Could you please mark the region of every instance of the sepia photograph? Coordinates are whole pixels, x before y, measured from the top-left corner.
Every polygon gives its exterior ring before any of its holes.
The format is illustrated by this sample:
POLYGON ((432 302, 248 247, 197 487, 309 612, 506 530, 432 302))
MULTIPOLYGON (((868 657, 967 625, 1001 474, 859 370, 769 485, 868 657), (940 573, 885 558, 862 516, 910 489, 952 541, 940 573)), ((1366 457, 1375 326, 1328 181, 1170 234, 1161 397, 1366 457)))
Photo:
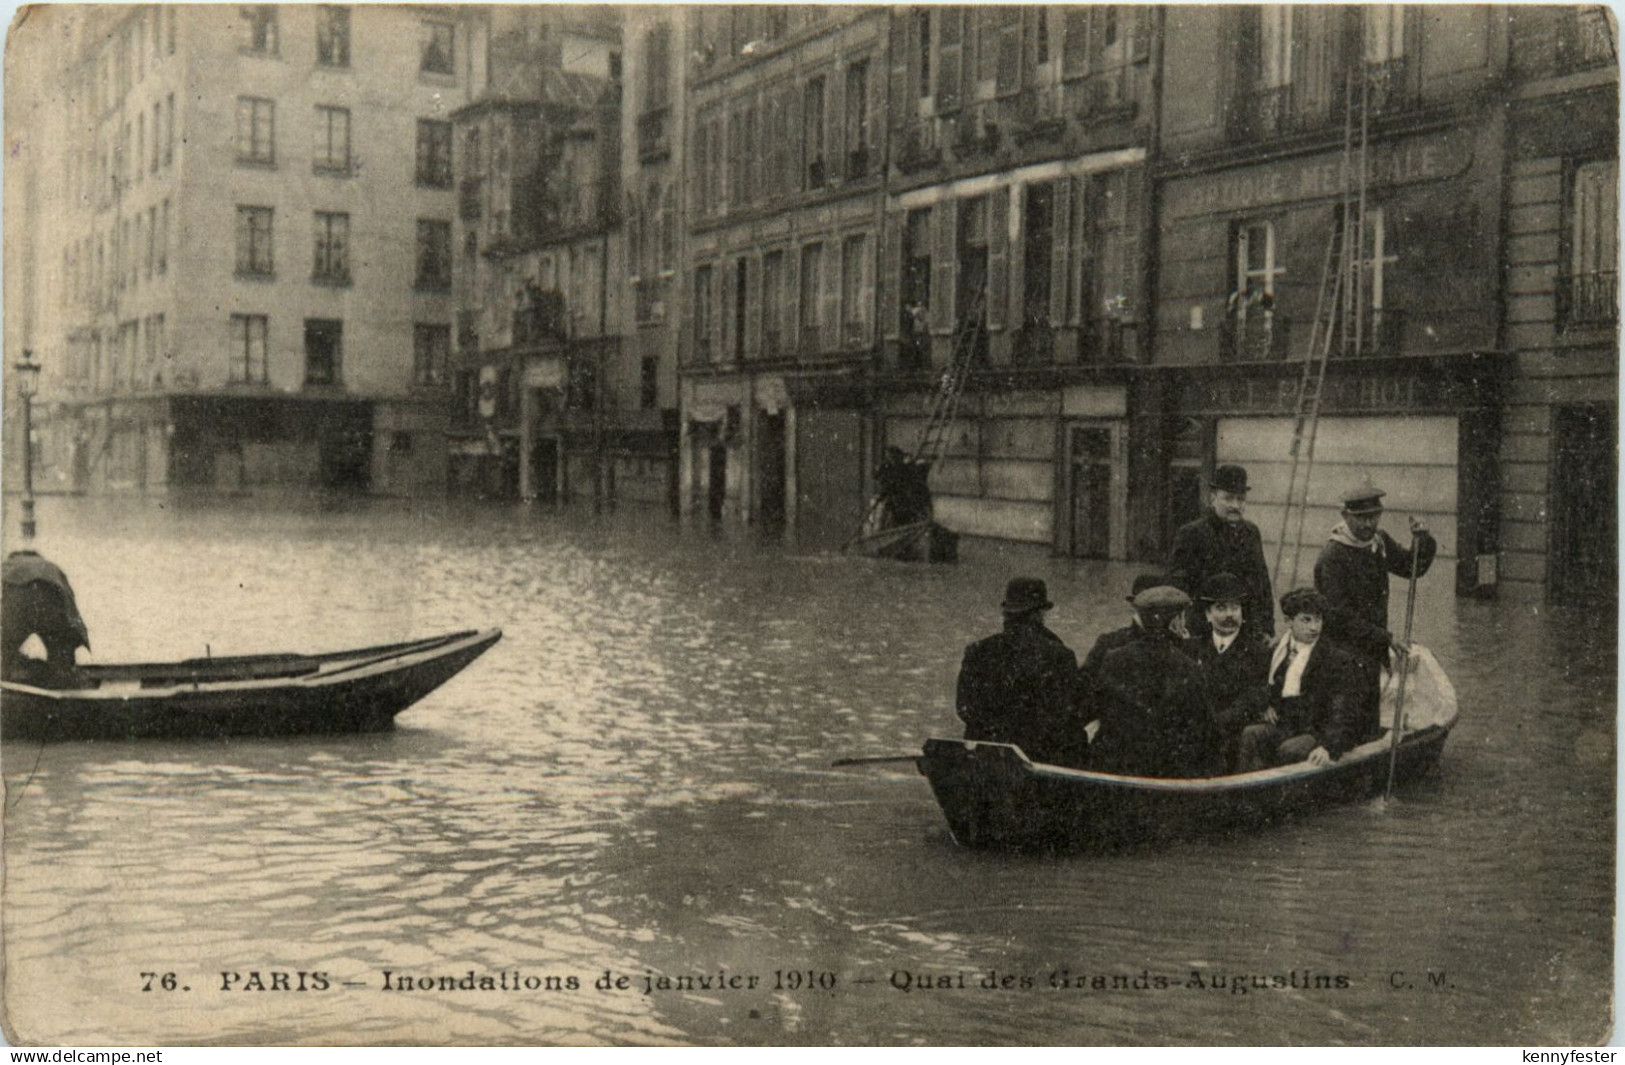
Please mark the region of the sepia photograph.
POLYGON ((1601 1046, 1613 1038, 1618 751, 1619 52, 1614 10, 1584 5, 133 4, 26 5, 13 12, 5 52, 3 462, 0 508, 0 1031, 13 1047, 908 1046, 1601 1046))

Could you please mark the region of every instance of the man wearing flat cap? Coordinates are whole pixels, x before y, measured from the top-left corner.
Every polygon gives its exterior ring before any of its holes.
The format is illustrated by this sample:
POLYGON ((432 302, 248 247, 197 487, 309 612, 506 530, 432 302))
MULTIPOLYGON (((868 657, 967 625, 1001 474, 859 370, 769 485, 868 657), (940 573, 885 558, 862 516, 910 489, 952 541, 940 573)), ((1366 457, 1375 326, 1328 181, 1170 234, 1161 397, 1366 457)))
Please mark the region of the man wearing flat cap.
MULTIPOLYGON (((1235 465, 1218 465, 1209 481, 1209 510, 1203 516, 1181 527, 1175 534, 1168 570, 1173 583, 1194 594, 1209 577, 1220 572, 1231 574, 1241 582, 1246 592, 1242 602, 1245 634, 1249 639, 1267 641, 1275 633, 1271 582, 1258 527, 1243 516, 1249 487, 1245 468, 1235 465)), ((1193 617, 1193 634, 1206 635, 1205 617, 1193 617)))
POLYGON ((1087 759, 1088 742, 1076 703, 1077 660, 1065 643, 1044 625, 1044 615, 1052 606, 1044 580, 1022 576, 1009 581, 1002 606, 1004 630, 967 646, 957 684, 956 710, 965 725, 965 739, 1017 745, 1033 762, 1077 766, 1087 759))
MULTIPOLYGON (((1343 493, 1342 521, 1335 526, 1315 565, 1314 584, 1326 599, 1325 635, 1351 653, 1364 666, 1363 712, 1371 725, 1380 720, 1381 673, 1390 663, 1390 650, 1407 653, 1403 640, 1388 629, 1389 575, 1408 578, 1412 571, 1413 549, 1402 547, 1379 526, 1383 511, 1383 492, 1367 477, 1343 493)), ((1413 518, 1409 524, 1414 540, 1416 575, 1428 573, 1438 545, 1423 523, 1413 518)))
POLYGON ((1163 586, 1145 590, 1133 598, 1143 635, 1135 641, 1106 655, 1098 678, 1100 726, 1091 754, 1090 769, 1137 776, 1182 778, 1212 775, 1223 772, 1197 665, 1182 648, 1183 617, 1192 600, 1178 588, 1163 586))
POLYGON ((1197 599, 1207 623, 1208 634, 1191 640, 1186 647, 1199 666, 1216 736, 1228 768, 1235 768, 1236 746, 1243 728, 1261 715, 1267 696, 1266 678, 1271 655, 1269 647, 1259 641, 1240 638, 1244 617, 1245 586, 1233 574, 1221 573, 1209 577, 1201 587, 1197 599))
MULTIPOLYGON (((1087 717, 1098 702, 1097 681, 1101 667, 1109 653, 1138 639, 1143 633, 1138 612, 1133 611, 1128 625, 1107 632, 1098 637, 1079 669, 1079 699, 1087 717)), ((1147 589, 1168 584, 1168 578, 1155 573, 1141 573, 1134 578, 1130 594, 1124 598, 1132 606, 1136 596, 1147 589)))

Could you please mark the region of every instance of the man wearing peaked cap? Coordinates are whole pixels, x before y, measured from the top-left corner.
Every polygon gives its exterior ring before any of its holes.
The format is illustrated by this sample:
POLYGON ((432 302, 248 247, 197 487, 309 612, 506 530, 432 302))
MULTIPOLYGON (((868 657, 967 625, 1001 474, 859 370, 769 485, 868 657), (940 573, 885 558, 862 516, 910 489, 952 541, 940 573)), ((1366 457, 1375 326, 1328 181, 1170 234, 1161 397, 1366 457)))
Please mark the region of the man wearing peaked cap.
MULTIPOLYGON (((1220 465, 1209 480, 1209 509, 1203 516, 1184 525, 1176 532, 1168 568, 1172 582, 1192 593, 1200 589, 1206 579, 1216 573, 1229 573, 1241 581, 1247 591, 1242 603, 1249 638, 1269 639, 1275 631, 1271 583, 1258 527, 1243 516, 1249 486, 1245 468, 1235 465, 1220 465)), ((1194 617, 1193 631, 1199 636, 1207 634, 1205 617, 1194 617)))
POLYGON ((1218 748, 1212 732, 1198 667, 1181 648, 1184 633, 1183 618, 1192 601, 1183 591, 1168 585, 1146 589, 1133 598, 1144 636, 1106 655, 1098 680, 1100 722, 1097 740, 1091 755, 1091 769, 1131 775, 1172 778, 1205 776, 1218 772, 1218 748))
POLYGON ((1052 606, 1044 580, 1019 576, 1009 581, 1002 605, 1004 630, 967 646, 957 684, 956 711, 965 724, 965 739, 1015 744, 1033 761, 1074 766, 1083 764, 1087 756, 1087 740, 1076 704, 1076 655, 1044 624, 1044 615, 1052 606))
MULTIPOLYGON (((1098 637, 1079 669, 1079 699, 1086 716, 1090 716, 1097 697, 1095 682, 1107 654, 1138 639, 1143 633, 1138 612, 1132 612, 1128 625, 1107 632, 1098 637)), ((1137 596, 1148 589, 1167 584, 1169 579, 1157 573, 1141 573, 1134 578, 1129 595, 1124 598, 1131 606, 1137 596)))
POLYGON ((1413 548, 1402 547, 1387 533, 1379 528, 1385 494, 1367 477, 1342 492, 1342 521, 1334 527, 1314 569, 1314 586, 1325 598, 1325 636, 1354 655, 1365 667, 1363 711, 1371 723, 1380 719, 1381 671, 1388 666, 1390 649, 1408 650, 1388 628, 1389 575, 1410 578, 1414 558, 1416 575, 1426 575, 1437 552, 1437 543, 1421 521, 1410 519, 1413 548))

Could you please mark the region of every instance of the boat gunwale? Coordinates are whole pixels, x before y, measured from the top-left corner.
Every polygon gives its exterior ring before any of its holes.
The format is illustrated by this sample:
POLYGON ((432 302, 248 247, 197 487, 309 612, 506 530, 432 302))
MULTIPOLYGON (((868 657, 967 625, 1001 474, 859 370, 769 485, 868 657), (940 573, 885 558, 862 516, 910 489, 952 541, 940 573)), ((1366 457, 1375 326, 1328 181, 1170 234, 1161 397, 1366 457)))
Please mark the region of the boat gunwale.
MULTIPOLYGON (((1375 757, 1387 755, 1392 744, 1386 730, 1382 736, 1353 748, 1337 761, 1318 767, 1302 762, 1243 773, 1191 778, 1159 778, 1107 773, 1033 761, 1015 745, 962 740, 939 739, 932 742, 980 746, 1009 747, 1022 759, 1024 772, 1036 778, 1078 784, 1096 785, 1119 790, 1199 795, 1243 791, 1276 786, 1299 780, 1309 780, 1360 765, 1375 757)), ((1400 749, 1429 742, 1436 736, 1447 736, 1459 719, 1459 711, 1443 722, 1401 734, 1400 749)), ((930 776, 923 765, 931 757, 923 752, 918 761, 923 775, 930 776)))

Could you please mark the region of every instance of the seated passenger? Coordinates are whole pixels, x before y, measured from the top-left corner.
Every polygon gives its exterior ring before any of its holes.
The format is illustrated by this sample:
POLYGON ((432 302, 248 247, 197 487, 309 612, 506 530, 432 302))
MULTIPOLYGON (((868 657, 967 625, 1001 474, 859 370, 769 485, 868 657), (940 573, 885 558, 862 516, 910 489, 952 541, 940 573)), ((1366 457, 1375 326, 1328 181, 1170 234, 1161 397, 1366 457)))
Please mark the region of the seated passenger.
POLYGON ((1246 586, 1234 575, 1219 572, 1204 580, 1198 598, 1204 609, 1206 634, 1194 637, 1187 646, 1200 668, 1216 735, 1228 771, 1234 771, 1240 734, 1245 725, 1261 718, 1268 695, 1267 678, 1271 652, 1268 646, 1243 635, 1246 586))
POLYGON ((63 570, 30 549, 12 552, 0 567, 0 646, 0 679, 56 688, 71 686, 76 675, 75 653, 79 646, 89 648, 88 632, 78 610, 72 589, 63 570), (23 655, 22 649, 31 637, 37 637, 48 655, 44 661, 23 655))
MULTIPOLYGON (((1098 637, 1079 669, 1079 696, 1081 705, 1091 709, 1099 698, 1095 686, 1100 668, 1109 653, 1134 641, 1143 633, 1138 613, 1133 612, 1128 625, 1107 632, 1098 637)), ((1166 583, 1166 578, 1154 573, 1143 573, 1134 577, 1130 594, 1124 598, 1131 604, 1141 592, 1166 583)))
POLYGON ((1034 762, 1076 766, 1086 761, 1088 742, 1075 703, 1077 662, 1074 653, 1044 625, 1044 614, 1053 607, 1042 579, 1020 577, 1010 580, 1002 606, 1004 630, 967 646, 957 684, 956 712, 965 723, 965 739, 1017 745, 1034 762))
POLYGON ((1363 713, 1365 679, 1359 663, 1330 642, 1321 639, 1326 608, 1325 596, 1311 588, 1300 588, 1282 597, 1281 604, 1290 631, 1277 645, 1269 667, 1268 703, 1262 721, 1246 726, 1240 737, 1237 770, 1241 772, 1306 761, 1317 767, 1332 763, 1353 747, 1373 737, 1363 713))
POLYGON ((1222 770, 1198 666, 1180 646, 1186 637, 1184 614, 1191 602, 1187 594, 1175 588, 1163 586, 1143 591, 1133 599, 1143 635, 1138 639, 1107 654, 1096 683, 1100 698, 1098 734, 1091 750, 1090 769, 1121 774, 1156 777, 1193 777, 1214 775, 1222 770))

